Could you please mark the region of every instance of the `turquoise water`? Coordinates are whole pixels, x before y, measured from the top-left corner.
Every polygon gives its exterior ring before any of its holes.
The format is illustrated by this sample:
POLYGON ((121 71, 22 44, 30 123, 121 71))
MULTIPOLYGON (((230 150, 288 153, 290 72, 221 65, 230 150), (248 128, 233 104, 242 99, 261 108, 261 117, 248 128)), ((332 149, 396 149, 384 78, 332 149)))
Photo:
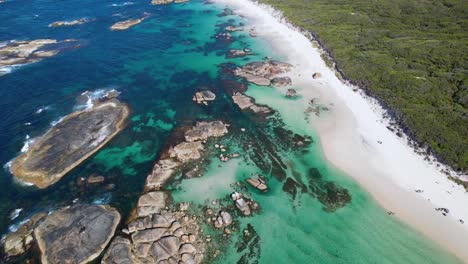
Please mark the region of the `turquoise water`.
POLYGON ((419 234, 390 216, 372 200, 370 196, 348 177, 328 164, 323 157, 317 141, 305 149, 295 150, 287 134, 311 135, 313 140, 318 140, 303 118, 304 109, 286 107, 284 95, 272 89, 250 86, 248 93, 262 103, 272 106, 278 112, 264 123, 239 111, 225 92, 227 76, 220 65, 226 62, 240 64, 248 62, 242 58, 226 60, 224 55, 229 48, 250 48, 256 53, 248 61, 261 60, 265 55, 276 57, 262 39, 250 39, 244 32, 232 33, 237 38, 233 44, 217 40, 213 37, 228 24, 246 22, 235 16, 217 17, 224 7, 197 1, 177 5, 151 6, 148 1, 137 1, 123 6, 124 1, 92 1, 11 0, 0 4, 0 41, 13 39, 22 40, 49 38, 61 40, 69 38, 79 39, 81 48, 67 50, 56 56, 21 68, 0 78, 0 104, 2 111, 0 122, 0 163, 5 164, 18 155, 27 135, 33 138, 40 135, 50 127, 52 122, 76 109, 78 96, 86 90, 115 89, 121 92, 120 98, 131 106, 132 114, 127 127, 106 146, 52 187, 42 191, 18 185, 13 180, 6 167, 0 173, 0 233, 5 234, 9 229, 35 212, 70 204, 75 198, 84 202, 109 203, 118 208, 126 218, 141 192, 146 178, 164 145, 171 140, 171 133, 176 127, 189 124, 198 119, 221 119, 231 124, 230 134, 220 141, 232 150, 242 152, 242 157, 222 164, 215 158, 216 150, 212 149, 212 160, 201 178, 177 180, 171 187, 175 201, 188 201, 205 206, 215 199, 223 199, 236 188, 233 183, 243 180, 255 172, 266 176, 271 190, 265 194, 247 191, 261 206, 261 211, 248 218, 237 217, 239 228, 245 229, 249 223, 254 234, 246 249, 242 250, 242 232, 235 232, 225 244, 219 245, 224 251, 212 261, 222 263, 316 263, 458 263, 456 259, 419 234), (333 212, 324 211, 325 203, 321 198, 329 198, 321 190, 331 182, 338 188, 346 189, 352 197, 351 203, 333 212), (144 22, 125 31, 113 32, 108 29, 114 22, 143 16, 146 11, 152 15, 144 22), (197 90, 208 88, 217 94, 217 100, 208 107, 198 106, 190 99, 197 90), (73 27, 47 28, 48 24, 58 20, 74 20, 82 17, 95 18, 90 23, 73 27), (103 185, 86 187, 77 185, 77 179, 94 173, 102 175, 107 179, 103 185), (282 190, 288 178, 307 186, 307 190, 298 187, 295 195, 282 190), (23 209, 18 218, 11 220, 9 214, 18 207, 23 209), (40 113, 35 113, 39 108, 46 109, 40 113))

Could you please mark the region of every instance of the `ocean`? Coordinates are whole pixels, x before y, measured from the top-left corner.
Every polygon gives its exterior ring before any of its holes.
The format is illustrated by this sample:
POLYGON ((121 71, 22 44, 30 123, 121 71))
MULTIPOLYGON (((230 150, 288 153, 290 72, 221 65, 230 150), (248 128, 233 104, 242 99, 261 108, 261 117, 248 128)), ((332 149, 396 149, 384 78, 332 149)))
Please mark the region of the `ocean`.
POLYGON ((233 32, 234 41, 225 41, 215 37, 229 25, 248 25, 249 21, 234 15, 220 16, 226 6, 197 0, 179 4, 151 6, 149 1, 124 1, 84 0, 80 1, 24 0, 8 0, 0 4, 0 41, 46 39, 77 39, 80 46, 76 48, 64 48, 60 54, 29 65, 24 65, 0 77, 0 163, 5 165, 0 172, 0 234, 6 234, 37 211, 48 211, 77 202, 112 205, 120 211, 125 219, 143 191, 145 179, 162 150, 172 139, 172 132, 179 127, 191 125, 198 120, 222 120, 230 124, 230 134, 216 142, 240 153, 242 157, 225 163, 219 161, 215 151, 210 152, 203 177, 187 179, 179 175, 169 187, 175 202, 191 202, 203 208, 209 207, 214 201, 224 202, 233 190, 241 188, 236 183, 256 173, 266 176, 270 191, 264 194, 251 189, 246 191, 260 206, 260 211, 249 217, 236 217, 237 231, 227 238, 206 226, 205 231, 215 237, 212 247, 222 251, 217 258, 207 258, 209 262, 224 263, 460 263, 455 257, 389 214, 374 201, 371 196, 347 175, 327 162, 320 148, 320 143, 302 109, 294 107, 294 99, 289 99, 276 89, 250 85, 247 94, 275 110, 275 114, 263 120, 242 111, 234 104, 227 92, 230 88, 226 68, 261 60, 268 56, 282 60, 266 40, 250 37, 246 31, 233 32), (119 98, 131 107, 131 116, 125 129, 94 155, 46 190, 39 190, 16 183, 8 169, 8 163, 62 117, 87 105, 80 97, 86 91, 96 96, 112 88, 120 92, 119 98), (216 101, 208 106, 197 105, 192 100, 193 93, 207 88, 217 95, 216 101), (116 22, 148 16, 142 23, 123 31, 110 31, 110 26, 116 22), (104 184, 95 186, 78 185, 79 178, 98 173, 106 178, 104 184), (51 23, 61 20, 73 20, 88 17, 89 23, 67 27, 47 27, 51 23), (226 51, 233 49, 252 49, 254 54, 245 58, 225 59, 226 51), (291 134, 311 137, 312 144, 299 149, 292 145, 291 134), (352 200, 332 209, 337 202, 336 190, 346 190, 352 200), (251 237, 245 238, 242 230, 249 230, 251 237))

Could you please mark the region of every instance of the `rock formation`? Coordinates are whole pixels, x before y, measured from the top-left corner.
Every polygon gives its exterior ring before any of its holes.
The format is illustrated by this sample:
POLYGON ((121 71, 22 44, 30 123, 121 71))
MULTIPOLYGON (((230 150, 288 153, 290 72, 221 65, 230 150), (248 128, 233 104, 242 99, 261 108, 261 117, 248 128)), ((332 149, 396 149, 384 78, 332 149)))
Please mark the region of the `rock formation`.
POLYGON ((123 21, 118 22, 114 24, 109 28, 112 30, 125 30, 136 25, 140 23, 145 19, 141 18, 139 19, 131 19, 123 21))
POLYGON ((196 92, 192 99, 194 101, 200 104, 208 105, 208 103, 213 101, 216 99, 216 95, 212 92, 207 90, 204 91, 196 92))
POLYGON ((242 215, 248 216, 251 214, 251 210, 248 204, 240 193, 235 192, 231 194, 231 199, 234 201, 235 205, 238 209, 240 211, 244 214, 242 215))
POLYGON ((72 26, 79 25, 87 23, 91 21, 90 19, 86 18, 83 18, 79 19, 71 21, 57 21, 52 23, 47 26, 51 27, 55 27, 72 26))
POLYGON ((35 141, 28 151, 22 154, 13 161, 11 168, 12 173, 19 181, 33 184, 39 188, 45 188, 55 183, 71 170, 85 160, 102 147, 119 132, 124 128, 126 119, 129 114, 129 110, 127 106, 115 99, 95 105, 91 108, 75 112, 67 116, 43 135, 35 141))
POLYGON ((103 250, 110 241, 120 220, 120 214, 114 209, 108 206, 88 205, 77 205, 58 210, 47 216, 45 220, 35 229, 34 234, 41 252, 41 261, 43 264, 52 263, 87 263, 98 257, 103 250))
MULTIPOLYGON (((268 61, 266 62, 252 62, 245 65, 243 67, 237 68, 233 72, 235 76, 243 78, 247 81, 256 84, 260 86, 268 86, 272 84, 272 80, 290 71, 293 65, 287 63, 276 61, 268 61)), ((284 77, 280 82, 288 81, 284 77)), ((276 82, 279 83, 281 79, 277 79, 276 82)))
POLYGON ((255 188, 261 191, 266 192, 268 189, 268 187, 264 179, 260 177, 254 177, 246 179, 247 184, 248 183, 255 188))
POLYGON ((288 89, 286 93, 286 97, 291 97, 289 98, 294 97, 297 95, 297 91, 294 89, 288 89))
POLYGON ((151 3, 153 5, 158 5, 174 3, 181 3, 190 1, 188 0, 152 0, 151 3))
POLYGON ((259 105, 256 104, 254 99, 253 98, 243 94, 239 93, 235 93, 232 97, 234 103, 238 105, 241 110, 248 110, 254 112, 252 113, 266 115, 273 113, 273 110, 267 106, 259 105))
POLYGON ((129 223, 128 229, 124 231, 129 233, 130 238, 116 237, 111 244, 102 261, 103 264, 138 263, 173 263, 188 264, 201 263, 203 258, 204 246, 200 239, 196 240, 199 236, 200 228, 194 217, 187 216, 182 212, 173 212, 163 211, 163 212, 146 216, 146 217, 137 219, 129 223))
POLYGON ((47 215, 46 213, 40 213, 35 215, 29 220, 25 223, 20 226, 16 231, 11 233, 6 236, 3 245, 3 250, 7 256, 17 256, 25 253, 31 246, 34 241, 33 232, 36 227, 44 220, 47 215))
POLYGON ((69 45, 73 43, 74 47, 79 47, 75 44, 76 40, 71 39, 60 42, 53 39, 37 39, 39 40, 25 41, 9 41, 1 43, 0 48, 0 75, 8 73, 11 71, 10 67, 19 66, 36 62, 46 58, 54 56, 58 54, 63 46, 69 45))

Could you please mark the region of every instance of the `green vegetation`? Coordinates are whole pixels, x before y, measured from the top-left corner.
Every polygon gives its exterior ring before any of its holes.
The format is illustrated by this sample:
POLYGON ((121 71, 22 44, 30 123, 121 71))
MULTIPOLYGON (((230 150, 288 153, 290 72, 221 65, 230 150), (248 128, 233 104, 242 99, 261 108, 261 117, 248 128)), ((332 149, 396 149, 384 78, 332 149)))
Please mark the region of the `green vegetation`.
POLYGON ((456 169, 468 171, 468 88, 467 84, 468 44, 468 0, 379 0, 363 1, 325 0, 260 0, 282 11, 291 22, 305 30, 312 32, 336 61, 338 67, 346 78, 359 85, 386 104, 409 135, 417 141, 425 144, 440 157, 456 169))

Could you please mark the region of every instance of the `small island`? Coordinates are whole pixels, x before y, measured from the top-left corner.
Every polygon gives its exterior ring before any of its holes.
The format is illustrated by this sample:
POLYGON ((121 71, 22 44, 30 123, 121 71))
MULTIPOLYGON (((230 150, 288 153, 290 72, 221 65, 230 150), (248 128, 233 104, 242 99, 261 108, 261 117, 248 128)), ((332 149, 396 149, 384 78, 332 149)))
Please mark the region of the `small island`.
POLYGON ((85 160, 102 147, 119 132, 123 129, 130 111, 126 104, 124 104, 115 99, 112 99, 101 103, 87 109, 73 113, 67 116, 60 122, 49 130, 42 136, 38 138, 28 151, 22 154, 13 161, 11 168, 12 174, 21 182, 32 184, 41 189, 46 188, 59 180, 68 172, 85 160))
POLYGON ((139 18, 141 19, 131 19, 123 21, 118 22, 112 25, 110 29, 114 31, 117 30, 125 30, 136 25, 140 23, 145 19, 143 18, 139 18))

